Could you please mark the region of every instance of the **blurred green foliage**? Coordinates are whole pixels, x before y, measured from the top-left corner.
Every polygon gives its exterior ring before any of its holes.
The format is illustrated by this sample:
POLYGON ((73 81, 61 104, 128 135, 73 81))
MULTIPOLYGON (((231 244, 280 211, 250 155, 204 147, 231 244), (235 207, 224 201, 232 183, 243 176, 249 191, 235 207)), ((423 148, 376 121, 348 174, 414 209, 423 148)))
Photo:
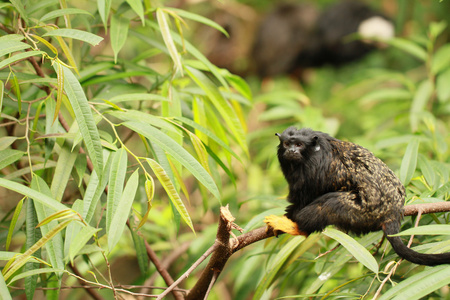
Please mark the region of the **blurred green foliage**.
MULTIPOLYGON (((28 299, 44 296, 49 299, 85 299, 86 291, 79 287, 74 274, 103 287, 96 293, 108 300, 118 294, 105 287, 122 284, 166 286, 147 256, 146 241, 162 260, 173 257, 167 270, 176 280, 214 243, 220 205, 229 204, 237 223, 247 231, 263 226, 264 215, 283 214, 287 188, 276 158, 277 139, 274 134, 291 125, 314 128, 365 146, 386 162, 399 176, 407 188, 406 204, 449 201, 450 151, 450 78, 449 1, 371 1, 375 7, 393 9, 397 36, 386 49, 372 53, 364 59, 338 69, 326 67, 310 71, 304 83, 286 76, 266 81, 249 76, 244 79, 212 64, 202 52, 209 42, 198 43, 200 25, 212 27, 217 33, 225 30, 212 20, 214 13, 239 4, 259 15, 272 6, 272 1, 158 3, 154 1, 49 1, 13 1, 0 3, 0 175, 1 259, 0 293, 4 299, 25 294, 28 299), (44 290, 52 287, 69 289, 44 290)), ((378 293, 383 299, 401 295, 415 300, 427 295, 428 299, 449 299, 450 268, 446 266, 426 268, 405 262, 397 266, 398 258, 386 243, 377 251, 375 266, 368 251, 352 253, 338 243, 362 247, 373 253, 382 236, 380 232, 353 239, 332 229, 324 234, 314 234, 307 238, 283 236, 254 244, 235 254, 226 266, 210 295, 210 299, 341 298, 371 298, 378 293)), ((415 250, 431 252, 450 251, 450 240, 447 234, 415 236, 415 250)), ((448 212, 421 216, 419 229, 431 224, 448 224, 448 212)), ((201 271, 203 264, 181 284, 186 289, 192 288, 201 271)), ((406 217, 402 229, 414 228, 415 218, 406 217)), ((317 1, 321 7, 334 1, 317 1)), ((154 289, 143 293, 159 294, 159 289, 154 289)))

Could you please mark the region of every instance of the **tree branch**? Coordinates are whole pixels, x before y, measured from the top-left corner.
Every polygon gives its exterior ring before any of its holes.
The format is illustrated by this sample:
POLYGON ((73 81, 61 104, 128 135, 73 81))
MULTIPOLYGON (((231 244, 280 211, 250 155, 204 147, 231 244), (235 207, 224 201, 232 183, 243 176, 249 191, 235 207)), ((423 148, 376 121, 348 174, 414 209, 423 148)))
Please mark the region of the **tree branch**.
MULTIPOLYGON (((200 278, 187 295, 186 300, 197 299, 206 299, 207 294, 232 254, 258 241, 274 236, 273 230, 269 230, 265 227, 258 228, 249 232, 245 233, 234 239, 230 239, 230 234, 233 224, 234 218, 230 213, 227 207, 221 207, 221 217, 219 223, 216 240, 214 244, 209 250, 214 247, 214 245, 218 245, 211 258, 207 266, 204 270, 200 278)), ((444 212, 450 212, 450 202, 440 202, 438 203, 417 204, 405 206, 404 216, 411 216, 416 215, 420 212, 422 214, 444 212)), ((174 283, 173 288, 186 277, 183 275, 174 283)), ((163 293, 157 298, 162 300, 163 293)), ((169 292, 171 288, 170 286, 165 292, 169 292)))

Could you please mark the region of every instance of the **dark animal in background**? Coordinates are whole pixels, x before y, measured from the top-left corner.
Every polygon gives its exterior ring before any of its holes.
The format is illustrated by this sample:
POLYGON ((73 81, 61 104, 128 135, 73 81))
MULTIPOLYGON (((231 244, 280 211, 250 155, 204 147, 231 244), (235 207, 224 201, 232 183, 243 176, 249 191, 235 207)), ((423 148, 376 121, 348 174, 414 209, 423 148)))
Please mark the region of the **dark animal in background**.
POLYGON ((260 25, 256 33, 255 41, 253 46, 250 59, 254 70, 261 78, 294 72, 297 67, 297 58, 299 54, 303 52, 308 45, 310 41, 315 24, 318 17, 318 12, 314 6, 306 4, 283 4, 278 6, 270 13, 265 18, 260 25))
POLYGON ((377 44, 368 42, 364 40, 357 40, 351 34, 358 34, 362 37, 371 38, 377 37, 383 40, 388 39, 394 35, 394 27, 392 22, 380 12, 374 10, 363 2, 346 0, 339 2, 329 7, 319 14, 314 7, 308 4, 283 4, 275 8, 261 23, 258 31, 257 31, 251 59, 258 76, 266 77, 292 73, 300 69, 312 67, 319 67, 325 65, 339 66, 359 59, 376 48, 377 44))
POLYGON ((355 233, 359 235, 375 231, 383 230, 396 253, 401 257, 416 264, 431 266, 450 263, 450 253, 434 254, 422 254, 410 249, 403 244, 400 238, 389 236, 399 232, 404 209, 405 188, 393 172, 379 159, 368 150, 356 144, 339 140, 319 131, 289 127, 281 134, 277 134, 280 140, 278 148, 278 157, 282 171, 289 185, 289 191, 288 200, 291 204, 287 207, 286 217, 297 224, 298 230, 307 234, 323 230, 327 225, 334 225, 343 231, 355 233))

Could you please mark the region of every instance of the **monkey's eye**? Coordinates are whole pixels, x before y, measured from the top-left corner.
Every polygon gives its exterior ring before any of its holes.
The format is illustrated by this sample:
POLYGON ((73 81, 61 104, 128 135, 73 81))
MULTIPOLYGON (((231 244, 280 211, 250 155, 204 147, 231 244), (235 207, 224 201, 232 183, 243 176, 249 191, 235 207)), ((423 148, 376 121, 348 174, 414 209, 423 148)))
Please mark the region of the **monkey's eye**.
POLYGON ((302 147, 302 145, 303 144, 299 143, 294 144, 298 147, 302 147))

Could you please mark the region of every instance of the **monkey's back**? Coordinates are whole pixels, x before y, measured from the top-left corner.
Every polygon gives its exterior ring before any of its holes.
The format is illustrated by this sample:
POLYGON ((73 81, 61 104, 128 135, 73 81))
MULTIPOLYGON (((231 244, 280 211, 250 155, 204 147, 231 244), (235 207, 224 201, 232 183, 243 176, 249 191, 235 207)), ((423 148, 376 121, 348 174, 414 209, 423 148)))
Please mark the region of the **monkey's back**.
POLYGON ((355 219, 353 224, 358 224, 358 228, 353 228, 354 226, 349 224, 346 229, 358 233, 365 233, 369 231, 381 230, 380 226, 387 221, 394 220, 399 222, 403 217, 403 210, 405 193, 405 189, 398 177, 390 170, 388 166, 367 149, 356 144, 335 139, 328 140, 332 146, 333 152, 329 175, 329 181, 335 191, 348 191, 356 197, 349 198, 347 205, 352 208, 351 216, 355 219))

